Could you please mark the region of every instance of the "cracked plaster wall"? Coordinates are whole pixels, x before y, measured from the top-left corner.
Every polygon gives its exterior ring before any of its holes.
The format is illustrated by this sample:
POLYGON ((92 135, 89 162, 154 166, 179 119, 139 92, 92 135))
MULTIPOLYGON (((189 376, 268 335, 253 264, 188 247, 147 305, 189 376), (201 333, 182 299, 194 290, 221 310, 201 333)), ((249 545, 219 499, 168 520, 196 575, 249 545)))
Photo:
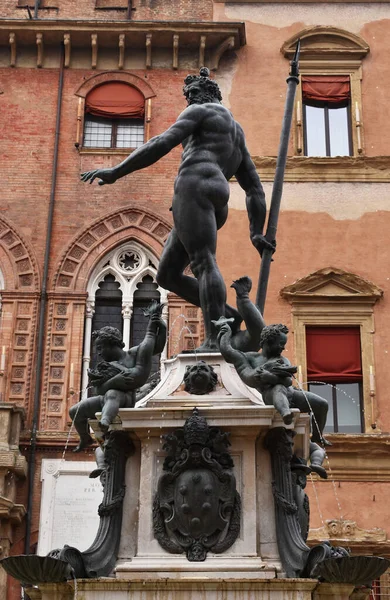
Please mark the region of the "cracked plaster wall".
MULTIPOLYGON (((286 211, 302 211, 312 213, 326 213, 336 220, 357 220, 367 213, 373 213, 381 211, 389 211, 390 184, 376 183, 339 183, 335 182, 325 183, 314 182, 306 183, 284 183, 281 210, 286 211)), ((231 183, 231 192, 229 207, 233 209, 246 211, 245 200, 245 194, 238 183, 231 183)), ((272 188, 272 183, 266 181, 263 185, 268 204, 271 198, 272 188)))

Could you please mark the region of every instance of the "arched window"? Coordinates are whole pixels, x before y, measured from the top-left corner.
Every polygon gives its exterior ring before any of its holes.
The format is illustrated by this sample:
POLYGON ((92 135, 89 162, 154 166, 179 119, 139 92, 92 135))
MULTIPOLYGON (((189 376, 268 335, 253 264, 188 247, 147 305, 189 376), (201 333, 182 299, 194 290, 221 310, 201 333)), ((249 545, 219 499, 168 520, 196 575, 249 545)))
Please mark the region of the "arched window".
POLYGON ((129 84, 119 81, 112 81, 97 86, 90 91, 85 98, 85 110, 83 148, 123 148, 130 149, 140 147, 144 142, 144 130, 145 98, 139 90, 129 84))
POLYGON ((362 94, 361 90, 362 72, 362 62, 369 52, 369 46, 362 38, 348 31, 328 26, 316 26, 301 30, 284 43, 281 50, 286 58, 292 58, 299 38, 301 45, 300 61, 301 84, 297 89, 293 122, 294 144, 295 155, 320 157, 357 156, 364 153, 362 118, 362 94))
MULTIPOLYGON (((102 258, 95 268, 89 280, 84 342, 82 381, 83 398, 87 396, 88 376, 88 369, 94 361, 94 351, 92 345, 92 331, 107 325, 117 327, 122 333, 122 338, 126 349, 139 344, 144 336, 148 321, 143 312, 153 299, 166 304, 168 293, 156 284, 157 259, 151 252, 136 242, 129 242, 113 250, 102 258)), ((163 356, 154 358, 152 372, 159 371, 160 358, 167 358, 163 356)))

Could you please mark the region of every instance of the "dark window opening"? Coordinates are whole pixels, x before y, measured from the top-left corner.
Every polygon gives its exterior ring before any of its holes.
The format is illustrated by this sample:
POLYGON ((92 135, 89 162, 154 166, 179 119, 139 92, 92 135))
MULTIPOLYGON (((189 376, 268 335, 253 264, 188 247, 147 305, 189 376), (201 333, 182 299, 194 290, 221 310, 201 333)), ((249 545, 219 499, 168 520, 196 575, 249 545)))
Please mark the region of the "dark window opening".
MULTIPOLYGON (((148 307, 152 300, 160 301, 160 295, 157 284, 153 280, 151 276, 147 275, 143 279, 137 286, 137 289, 134 294, 132 320, 131 318, 130 337, 130 348, 141 343, 145 335, 148 322, 148 318, 145 316, 143 311, 148 307)), ((152 374, 158 372, 160 368, 160 355, 154 355, 152 363, 152 374)))
MULTIPOLYGON (((96 292, 95 297, 95 312, 93 317, 92 326, 93 331, 98 330, 106 326, 112 326, 117 328, 122 333, 123 329, 122 306, 122 291, 119 289, 120 285, 115 279, 114 275, 110 274, 105 276, 103 281, 99 283, 99 288, 96 292)), ((97 357, 93 342, 91 340, 91 355, 90 368, 95 368, 97 363, 97 357)))

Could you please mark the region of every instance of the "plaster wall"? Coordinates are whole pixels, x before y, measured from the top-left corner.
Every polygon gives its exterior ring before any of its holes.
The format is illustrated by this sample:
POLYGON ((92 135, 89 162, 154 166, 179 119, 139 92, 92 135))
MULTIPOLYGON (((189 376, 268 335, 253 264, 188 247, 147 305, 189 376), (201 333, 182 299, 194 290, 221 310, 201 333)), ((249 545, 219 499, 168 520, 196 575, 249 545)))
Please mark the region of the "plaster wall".
MULTIPOLYGON (((233 70, 230 66, 224 67, 230 75, 229 103, 235 117, 243 126, 251 153, 255 155, 276 155, 280 126, 283 114, 286 89, 285 80, 288 69, 288 62, 279 51, 283 43, 304 28, 312 26, 336 26, 361 36, 370 45, 370 53, 362 62, 363 73, 362 86, 362 116, 364 127, 365 149, 367 156, 384 155, 388 154, 389 121, 383 107, 387 104, 388 87, 384 82, 389 81, 389 71, 387 34, 390 23, 390 7, 386 4, 371 3, 355 4, 324 3, 294 4, 241 3, 224 5, 217 2, 214 6, 214 21, 245 21, 247 44, 236 56, 237 65, 233 70)), ((227 72, 223 79, 229 79, 227 72)))

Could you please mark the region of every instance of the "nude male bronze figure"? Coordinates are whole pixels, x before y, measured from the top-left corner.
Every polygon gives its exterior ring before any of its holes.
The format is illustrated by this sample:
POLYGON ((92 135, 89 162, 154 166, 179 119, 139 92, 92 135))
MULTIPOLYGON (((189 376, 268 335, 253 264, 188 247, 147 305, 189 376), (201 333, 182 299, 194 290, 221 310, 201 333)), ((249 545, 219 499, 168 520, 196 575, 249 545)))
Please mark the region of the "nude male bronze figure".
POLYGON ((243 130, 226 108, 221 105, 222 97, 217 83, 210 79, 208 69, 202 68, 199 75, 188 75, 185 80, 184 92, 188 105, 171 127, 163 133, 151 139, 115 167, 90 171, 81 175, 82 181, 91 183, 97 178, 99 185, 112 184, 118 179, 133 172, 151 165, 167 154, 175 147, 182 143, 183 152, 178 174, 175 181, 172 207, 174 226, 166 243, 159 265, 157 279, 159 285, 177 294, 192 304, 201 307, 204 319, 206 338, 201 350, 218 351, 217 333, 212 322, 222 315, 235 318, 237 331, 242 318, 237 312, 226 304, 226 287, 216 262, 217 230, 223 226, 227 218, 229 194, 229 179, 234 176, 246 194, 246 203, 250 224, 250 240, 261 254, 264 248, 274 249, 274 245, 268 242, 263 235, 266 207, 264 192, 254 164, 246 146, 243 130), (185 276, 184 271, 189 264, 195 277, 185 276))

